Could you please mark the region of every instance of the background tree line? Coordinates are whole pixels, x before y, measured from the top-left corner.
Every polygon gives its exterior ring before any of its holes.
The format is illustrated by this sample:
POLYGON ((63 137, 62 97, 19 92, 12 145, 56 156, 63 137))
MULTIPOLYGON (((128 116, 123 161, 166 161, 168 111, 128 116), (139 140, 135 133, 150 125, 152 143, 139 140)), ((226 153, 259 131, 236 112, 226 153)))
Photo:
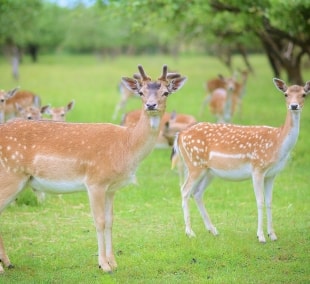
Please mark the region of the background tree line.
POLYGON ((26 1, 12 0, 0 0, 0 45, 4 54, 9 55, 30 53, 35 62, 38 54, 59 51, 73 53, 94 53, 104 56, 116 56, 120 54, 167 53, 177 57, 181 53, 188 52, 209 54, 217 56, 233 72, 232 60, 233 54, 241 54, 248 69, 252 70, 247 54, 255 52, 265 53, 275 76, 280 77, 280 72, 285 72, 289 81, 300 84, 304 82, 301 71, 304 65, 309 64, 310 48, 310 1, 298 0, 291 1, 281 0, 207 0, 159 0, 155 1, 145 0, 104 0, 90 1, 88 6, 85 1, 73 1, 71 6, 62 7, 48 0, 30 0, 26 1))

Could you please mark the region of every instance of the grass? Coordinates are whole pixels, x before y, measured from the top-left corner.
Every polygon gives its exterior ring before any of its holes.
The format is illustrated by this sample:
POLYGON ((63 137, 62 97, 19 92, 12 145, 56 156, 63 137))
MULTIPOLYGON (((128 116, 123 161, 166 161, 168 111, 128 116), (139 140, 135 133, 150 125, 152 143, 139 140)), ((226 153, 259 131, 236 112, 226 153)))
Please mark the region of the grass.
MULTIPOLYGON (((203 283, 310 283, 309 192, 309 179, 310 157, 308 148, 310 117, 310 105, 307 101, 302 115, 299 140, 286 167, 276 180, 274 188, 273 208, 274 224, 279 240, 275 242, 268 241, 264 246, 256 241, 257 212, 251 181, 235 183, 216 179, 205 194, 205 202, 212 219, 220 234, 217 238, 206 232, 195 204, 191 202, 192 225, 197 237, 189 240, 185 235, 177 173, 170 170, 169 150, 155 150, 143 162, 137 171, 138 185, 126 187, 116 195, 114 213, 113 241, 119 269, 112 274, 104 274, 97 267, 97 240, 86 193, 56 196, 49 195, 45 203, 37 205, 32 192, 27 189, 18 200, 1 214, 1 233, 5 243, 7 252, 15 268, 0 276, 0 283, 203 283)), ((18 83, 21 87, 41 94, 43 104, 62 105, 74 98, 76 102, 75 108, 68 115, 68 120, 83 122, 110 122, 115 105, 118 100, 117 85, 121 76, 130 76, 137 71, 137 64, 141 63, 152 78, 158 77, 163 64, 167 63, 170 68, 188 76, 188 81, 183 89, 168 99, 168 110, 192 114, 197 117, 204 94, 202 86, 206 79, 213 77, 219 73, 230 74, 215 58, 196 56, 185 56, 176 60, 163 56, 122 57, 112 60, 87 56, 58 56, 42 56, 36 65, 25 59, 20 69, 21 79, 18 83)), ((245 124, 263 124, 277 126, 283 124, 286 111, 282 95, 273 87, 272 74, 264 57, 253 55, 250 59, 255 69, 255 74, 249 78, 247 93, 244 99, 242 116, 235 117, 233 122, 245 124)), ((2 58, 0 62, 1 88, 8 89, 17 86, 11 77, 10 65, 2 58)), ((132 99, 127 106, 127 110, 141 107, 138 99, 132 99)), ((213 117, 206 111, 202 120, 214 121, 213 117)), ((239 57, 234 60, 234 66, 243 67, 239 57)), ((310 71, 305 69, 304 78, 309 79, 310 71)))

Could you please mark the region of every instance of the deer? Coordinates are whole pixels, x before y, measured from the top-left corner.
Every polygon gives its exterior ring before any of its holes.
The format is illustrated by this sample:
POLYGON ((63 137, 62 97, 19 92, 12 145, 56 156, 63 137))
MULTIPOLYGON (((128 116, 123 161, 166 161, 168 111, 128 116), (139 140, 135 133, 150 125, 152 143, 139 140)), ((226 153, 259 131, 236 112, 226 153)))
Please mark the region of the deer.
POLYGON ((50 105, 46 105, 41 107, 40 108, 32 105, 31 106, 23 107, 17 103, 16 102, 15 107, 17 111, 18 112, 17 117, 29 120, 39 120, 43 118, 42 115, 43 114, 48 112, 50 108, 50 105))
POLYGON ((8 92, 2 91, 0 91, 0 123, 4 123, 5 121, 9 119, 17 116, 18 112, 16 108, 16 104, 17 104, 24 108, 30 106, 34 106, 39 108, 41 104, 41 100, 39 96, 29 91, 23 90, 19 90, 19 88, 16 88, 8 92))
POLYGON ((6 104, 7 100, 15 95, 19 88, 15 88, 9 91, 1 90, 0 91, 0 123, 4 123, 5 122, 6 114, 6 104))
POLYGON ((267 229, 268 235, 273 242, 277 239, 272 220, 272 194, 275 177, 283 169, 298 138, 300 125, 300 118, 305 99, 310 91, 310 80, 303 87, 298 85, 287 86, 285 82, 277 78, 273 78, 274 86, 285 95, 287 111, 285 123, 281 127, 259 126, 248 126, 229 124, 220 124, 204 122, 200 122, 189 128, 180 132, 175 139, 172 154, 172 168, 179 163, 183 165, 179 167, 181 187, 182 203, 186 235, 190 237, 196 236, 191 227, 189 207, 189 197, 193 197, 201 215, 206 229, 214 235, 218 234, 217 228, 213 225, 203 202, 203 194, 215 176, 225 180, 239 181, 248 179, 252 180, 256 200, 258 216, 257 235, 259 243, 266 243, 263 228, 263 211, 265 202, 267 217, 267 229))
MULTIPOLYGON (((166 102, 168 97, 182 88, 187 78, 178 73, 167 73, 167 65, 163 65, 162 73, 158 79, 153 81, 146 73, 142 65, 138 65, 139 74, 136 74, 132 77, 122 77, 122 80, 130 90, 139 96, 142 102, 142 109, 139 121, 134 127, 126 127, 109 123, 90 123, 56 122, 49 120, 13 120, 0 125, 0 212, 15 199, 18 194, 28 185, 39 191, 54 193, 72 193, 78 191, 86 191, 88 195, 97 235, 99 268, 104 272, 111 272, 116 269, 117 263, 113 252, 112 237, 113 211, 113 202, 116 191, 128 184, 135 182, 135 172, 140 163, 150 154, 154 147, 160 130, 160 122, 166 108, 166 102)), ((12 264, 5 250, 3 241, 0 235, 0 270, 3 274, 4 269, 1 263, 6 267, 11 268, 12 264)))
POLYGON ((236 82, 235 75, 231 77, 225 77, 219 73, 218 77, 212 79, 206 82, 206 90, 207 94, 203 101, 202 106, 200 112, 200 116, 202 116, 205 109, 208 104, 212 113, 216 116, 218 121, 224 121, 224 108, 227 92, 229 92, 229 95, 235 90, 236 86, 235 87, 236 82))
POLYGON ((175 111, 170 114, 170 117, 168 121, 165 121, 164 125, 161 132, 163 137, 167 140, 169 146, 172 147, 176 134, 182 130, 187 128, 197 123, 197 121, 195 117, 191 115, 185 114, 177 114, 175 111))
MULTIPOLYGON (((170 113, 169 112, 165 112, 161 120, 160 127, 160 131, 156 143, 155 148, 160 149, 171 148, 174 138, 175 133, 185 128, 189 125, 196 123, 196 118, 190 114, 177 113, 174 111, 170 113)), ((121 120, 121 125, 126 126, 134 126, 138 121, 141 114, 141 110, 140 109, 134 110, 126 113, 123 117, 122 122, 121 120)))
POLYGON ((50 119, 54 121, 66 121, 66 114, 74 108, 75 102, 76 101, 72 100, 65 106, 55 107, 51 107, 47 109, 44 113, 45 113, 50 116, 50 119))

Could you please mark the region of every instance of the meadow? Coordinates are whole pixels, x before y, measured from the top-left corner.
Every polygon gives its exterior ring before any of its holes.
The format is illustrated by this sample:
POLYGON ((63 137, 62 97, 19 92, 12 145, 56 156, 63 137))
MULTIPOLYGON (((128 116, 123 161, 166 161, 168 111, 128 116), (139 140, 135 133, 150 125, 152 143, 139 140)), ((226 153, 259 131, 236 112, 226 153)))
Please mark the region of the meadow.
MULTIPOLYGON (((197 237, 189 239, 185 234, 178 177, 177 173, 170 169, 170 149, 155 149, 139 167, 137 173, 138 184, 127 186, 116 194, 114 209, 113 240, 118 268, 113 274, 105 274, 97 268, 97 244, 95 231, 86 192, 67 195, 49 195, 44 203, 38 205, 32 191, 28 189, 0 215, 0 230, 9 256, 15 267, 0 276, 0 283, 302 283, 310 283, 310 214, 309 180, 310 158, 308 142, 310 138, 310 103, 308 99, 302 113, 299 139, 285 168, 278 176, 274 184, 273 211, 274 226, 278 237, 278 241, 261 244, 256 240, 257 210, 251 181, 231 182, 216 179, 205 193, 204 200, 213 222, 220 234, 216 238, 206 231, 194 202, 191 202, 192 225, 197 237)), ((149 75, 155 80, 160 74, 163 64, 187 76, 188 80, 183 89, 168 98, 167 110, 191 114, 204 121, 215 121, 207 109, 201 118, 198 114, 205 94, 203 86, 205 81, 221 73, 226 77, 231 74, 217 59, 205 56, 184 55, 177 59, 163 56, 119 57, 110 59, 93 56, 48 55, 39 57, 39 62, 33 64, 26 56, 20 67, 20 82, 13 81, 9 61, 0 57, 1 89, 11 89, 18 85, 22 89, 31 90, 41 96, 42 104, 64 105, 74 98, 76 107, 68 114, 68 120, 74 122, 108 122, 119 123, 121 118, 112 122, 112 115, 119 98, 117 86, 122 76, 130 76, 137 71, 137 65, 142 64, 149 75)), ((284 123, 286 112, 284 97, 274 86, 272 80, 273 76, 265 57, 253 54, 250 59, 256 73, 249 76, 242 112, 233 118, 233 123, 278 126, 284 123)), ((132 98, 125 109, 130 110, 142 107, 139 99, 132 98)), ((240 57, 234 57, 234 66, 244 68, 240 57)), ((310 69, 303 71, 304 80, 310 80, 310 69)))

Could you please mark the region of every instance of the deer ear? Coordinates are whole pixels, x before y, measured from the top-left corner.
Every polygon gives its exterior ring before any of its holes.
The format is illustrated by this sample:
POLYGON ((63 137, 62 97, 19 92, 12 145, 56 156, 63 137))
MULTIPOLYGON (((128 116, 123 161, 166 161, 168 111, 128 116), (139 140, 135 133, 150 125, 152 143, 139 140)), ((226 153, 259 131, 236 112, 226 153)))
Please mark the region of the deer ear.
POLYGON ((73 99, 71 102, 70 101, 66 107, 66 111, 68 111, 72 110, 75 104, 75 102, 73 99))
POLYGON ((127 88, 133 92, 137 94, 139 93, 139 91, 141 88, 142 87, 139 81, 138 80, 127 77, 122 77, 122 81, 127 88))
POLYGON ((284 81, 281 80, 277 78, 273 78, 273 81, 277 89, 284 93, 287 91, 287 87, 284 81))
POLYGON ((167 87, 170 94, 171 93, 176 92, 178 90, 182 88, 185 83, 187 79, 187 77, 179 77, 181 78, 177 78, 170 81, 167 87))
POLYGON ((310 91, 310 81, 306 82, 306 83, 304 87, 304 91, 306 92, 307 95, 310 91))

